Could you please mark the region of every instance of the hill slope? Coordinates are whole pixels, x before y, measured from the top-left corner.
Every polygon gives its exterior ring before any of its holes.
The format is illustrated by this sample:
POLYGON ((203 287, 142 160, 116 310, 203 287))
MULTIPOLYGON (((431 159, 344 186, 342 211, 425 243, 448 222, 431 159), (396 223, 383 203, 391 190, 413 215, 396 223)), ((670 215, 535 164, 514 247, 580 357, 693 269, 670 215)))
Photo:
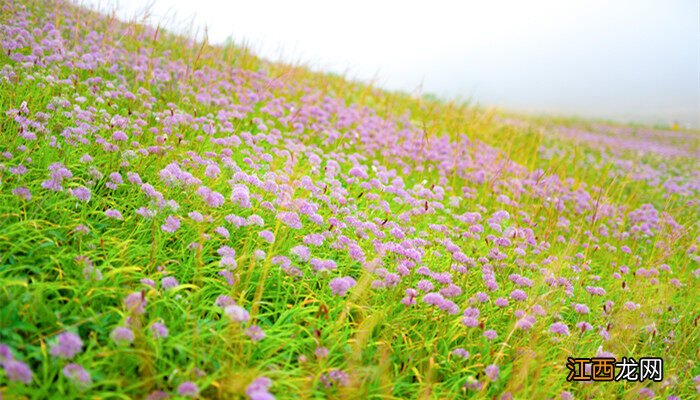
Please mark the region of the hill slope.
POLYGON ((653 395, 690 398, 696 394, 699 349, 698 255, 699 145, 697 132, 666 131, 587 122, 524 119, 460 105, 386 92, 301 68, 263 62, 241 48, 211 46, 143 25, 122 22, 61 2, 4 2, 0 16, 0 151, 0 362, 0 392, 9 398, 160 398, 165 395, 211 398, 458 398, 587 398, 653 395), (664 358, 663 382, 567 383, 567 357, 611 356, 664 358))

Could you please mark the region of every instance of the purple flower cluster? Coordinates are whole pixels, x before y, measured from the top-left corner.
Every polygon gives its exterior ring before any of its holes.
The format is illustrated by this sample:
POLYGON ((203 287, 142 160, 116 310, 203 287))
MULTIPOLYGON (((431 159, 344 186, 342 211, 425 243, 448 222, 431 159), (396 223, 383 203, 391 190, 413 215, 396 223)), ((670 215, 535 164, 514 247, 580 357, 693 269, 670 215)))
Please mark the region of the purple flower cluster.
POLYGON ((356 281, 352 277, 346 276, 347 277, 335 278, 330 281, 329 285, 334 295, 343 296, 346 294, 349 289, 356 285, 356 281))

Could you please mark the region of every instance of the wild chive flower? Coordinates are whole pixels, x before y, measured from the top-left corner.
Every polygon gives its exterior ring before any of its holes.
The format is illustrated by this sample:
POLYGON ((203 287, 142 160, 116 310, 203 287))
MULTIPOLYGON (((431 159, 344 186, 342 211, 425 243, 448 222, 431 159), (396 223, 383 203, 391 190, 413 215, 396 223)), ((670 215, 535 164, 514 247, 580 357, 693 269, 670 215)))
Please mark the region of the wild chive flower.
POLYGON ((161 284, 162 288, 166 290, 174 288, 176 288, 179 284, 176 278, 170 276, 166 276, 168 277, 164 277, 161 281, 161 284))
POLYGON ((316 356, 316 357, 320 359, 325 358, 327 357, 329 353, 329 349, 327 347, 319 346, 315 349, 314 353, 316 356))
POLYGON ((265 240, 270 243, 273 243, 275 240, 274 234, 270 231, 268 230, 264 230, 260 232, 259 231, 259 236, 265 240))
POLYGON ((214 229, 214 232, 218 234, 227 239, 231 236, 230 235, 229 231, 225 227, 219 226, 214 229))
POLYGON ((560 394, 560 396, 561 400, 573 400, 574 398, 573 394, 567 391, 562 391, 560 394))
POLYGON ((495 300, 495 302, 496 306, 501 307, 506 307, 510 304, 509 303, 508 299, 501 297, 495 300))
POLYGON ((216 251, 222 258, 220 261, 220 266, 230 268, 237 268, 237 263, 235 258, 236 254, 235 250, 228 246, 223 245, 216 251))
POLYGON ((260 340, 264 339, 266 335, 265 334, 263 330, 257 325, 251 325, 246 329, 245 334, 250 337, 250 339, 254 342, 260 341, 260 340))
POLYGON ((30 201, 32 197, 30 190, 25 187, 17 187, 19 188, 14 188, 12 191, 13 195, 14 195, 23 199, 27 201, 30 201))
POLYGON ((204 221, 204 217, 201 213, 196 211, 193 211, 187 214, 193 220, 197 222, 202 222, 204 221))
POLYGON ((209 164, 205 169, 205 176, 209 177, 210 178, 217 178, 221 171, 218 165, 214 164, 209 164))
POLYGON ((227 306, 236 304, 235 302, 230 296, 226 295, 219 295, 215 301, 215 305, 224 308, 227 306))
POLYGON ((124 298, 124 303, 127 310, 135 314, 139 315, 144 313, 147 302, 145 296, 145 292, 132 292, 124 298))
POLYGON ((483 336, 487 338, 489 340, 493 340, 497 338, 498 336, 496 331, 494 330, 486 330, 485 332, 484 330, 483 336))
POLYGON ((126 141, 128 138, 126 134, 122 131, 115 131, 112 136, 112 139, 115 141, 126 141))
POLYGON ((263 376, 256 379, 247 386, 245 390, 246 395, 248 396, 249 400, 274 400, 274 396, 269 393, 269 389, 273 382, 268 378, 263 376))
POLYGON ((170 398, 169 394, 163 391, 159 390, 152 392, 147 396, 146 400, 166 400, 170 398))
POLYGON ((74 356, 82 351, 83 343, 79 336, 71 332, 65 332, 58 335, 56 343, 51 348, 50 352, 52 356, 67 359, 72 359, 74 356))
POLYGON ((422 280, 417 283, 417 288, 420 290, 424 292, 428 292, 434 289, 434 284, 428 280, 422 280))
POLYGON ((498 366, 494 364, 491 364, 485 368, 485 375, 492 381, 494 381, 498 379, 500 374, 498 366))
POLYGON ((13 360, 14 358, 11 351, 9 347, 5 344, 0 343, 0 365, 2 365, 2 363, 6 361, 13 360))
POLYGON ((151 287, 154 288, 156 287, 156 283, 152 279, 146 278, 144 278, 140 280, 141 283, 151 287))
POLYGON ((280 219, 284 224, 293 229, 302 229, 302 224, 297 213, 293 212, 282 212, 277 215, 277 219, 280 219))
POLYGON ((7 378, 11 381, 16 381, 28 384, 33 380, 33 374, 30 368, 24 363, 20 361, 11 359, 3 362, 2 364, 4 368, 7 378))
POLYGON ((233 304, 234 305, 229 305, 224 308, 224 312, 228 318, 235 322, 241 323, 246 322, 250 320, 250 315, 247 310, 240 306, 233 304))
POLYGON ((523 301, 527 299, 527 295, 524 291, 520 289, 517 289, 513 291, 510 296, 513 300, 518 301, 523 301))
POLYGON ((189 381, 185 382, 184 382, 178 386, 177 391, 179 395, 186 397, 194 397, 198 396, 199 392, 199 388, 194 382, 189 381))
POLYGON ((121 326, 116 328, 111 332, 110 336, 115 343, 120 344, 125 343, 129 343, 133 342, 134 338, 134 334, 132 330, 126 327, 121 326))
POLYGON ((75 383, 77 386, 84 387, 90 386, 92 383, 92 379, 88 371, 85 370, 83 366, 74 363, 70 363, 65 366, 62 371, 64 376, 75 383))
POLYGON ((424 302, 431 305, 437 306, 443 302, 444 298, 441 294, 433 292, 431 292, 426 294, 423 298, 423 302, 424 302))
POLYGON ((329 285, 334 295, 343 296, 346 294, 349 289, 356 285, 356 281, 352 277, 346 276, 347 277, 335 278, 330 281, 329 285))
POLYGON ((323 383, 325 387, 329 388, 333 386, 348 386, 350 382, 349 379, 349 375, 343 371, 338 369, 336 369, 322 375, 320 379, 321 383, 323 383))
POLYGON ((576 324, 576 327, 581 330, 582 333, 593 329, 593 326, 587 322, 585 321, 583 321, 576 324))
POLYGON ((466 359, 467 358, 469 358, 470 354, 468 351, 463 348, 457 348, 452 351, 452 354, 458 357, 466 359))
POLYGON ((246 220, 247 225, 250 226, 260 226, 260 227, 264 226, 264 222, 263 218, 256 214, 251 214, 246 220))
POLYGON ((237 203, 240 207, 245 208, 251 208, 250 195, 249 189, 246 185, 238 184, 233 187, 231 199, 234 203, 237 203))
POLYGON ((574 309, 577 313, 584 314, 588 314, 590 310, 587 305, 578 303, 573 305, 574 309))
POLYGON ((535 317, 531 315, 525 315, 517 321, 516 322, 515 326, 520 329, 523 330, 528 330, 533 326, 536 321, 535 317))
POLYGON ((171 215, 166 218, 165 223, 161 226, 161 230, 165 231, 163 232, 173 233, 179 229, 180 227, 180 220, 176 217, 175 217, 171 215))
POLYGON ((122 214, 117 210, 115 209, 109 209, 105 211, 105 217, 106 215, 109 219, 110 218, 118 220, 123 220, 122 214))
POLYGON ((550 328, 550 332, 561 335, 568 336, 569 334, 569 329, 565 324, 560 322, 557 322, 552 324, 550 328))
POLYGON ((158 322, 154 322, 151 326, 150 329, 153 335, 156 339, 160 338, 164 338, 168 337, 169 333, 169 331, 167 327, 163 324, 158 322))
POLYGON ((83 186, 81 186, 76 188, 69 191, 72 196, 79 200, 84 202, 88 202, 89 201, 91 197, 91 193, 89 189, 83 186))
POLYGON ((303 240, 305 244, 310 245, 319 246, 323 244, 324 240, 324 236, 320 234, 309 234, 305 236, 303 240))
POLYGON ((402 304, 406 305, 407 306, 411 306, 416 304, 416 302, 415 298, 417 297, 418 293, 415 289, 411 288, 407 288, 405 292, 406 296, 401 300, 402 304))
POLYGON ((476 301, 484 303, 489 301, 489 295, 483 292, 477 292, 475 296, 476 301))
POLYGON ((299 245, 294 247, 290 250, 290 252, 298 257, 302 260, 304 261, 308 261, 310 256, 310 252, 307 246, 299 245))
POLYGON ((219 271, 219 275, 224 277, 228 285, 232 285, 231 286, 235 284, 235 279, 233 275, 229 270, 226 269, 224 270, 219 271))

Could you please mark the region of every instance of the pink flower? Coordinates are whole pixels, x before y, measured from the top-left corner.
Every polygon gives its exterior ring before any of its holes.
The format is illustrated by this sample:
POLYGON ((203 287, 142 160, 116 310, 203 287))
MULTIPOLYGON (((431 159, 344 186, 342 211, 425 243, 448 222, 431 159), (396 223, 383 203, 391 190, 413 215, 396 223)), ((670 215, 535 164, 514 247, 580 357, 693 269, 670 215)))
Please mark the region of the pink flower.
POLYGON ((117 210, 115 209, 109 209, 105 211, 105 215, 110 218, 118 220, 123 220, 122 214, 117 210))
POLYGON ((333 294, 340 296, 344 296, 350 288, 356 285, 356 281, 352 277, 346 276, 347 277, 336 278, 332 279, 329 284, 333 294))
POLYGON ((179 284, 176 278, 168 276, 169 277, 165 277, 161 280, 161 284, 162 288, 166 290, 174 288, 178 286, 179 284))
POLYGON ((112 331, 110 335, 113 341, 119 344, 122 343, 129 343, 133 342, 134 338, 134 334, 132 330, 126 327, 121 326, 116 328, 112 331))
POLYGON ((22 198, 27 201, 31 200, 32 196, 30 190, 25 187, 17 187, 12 190, 13 195, 22 198))
POLYGON ((269 230, 266 230, 259 232, 259 236, 265 240, 270 243, 273 243, 275 240, 274 234, 270 231, 269 230))
POLYGON ((569 334, 569 329, 565 324, 560 322, 557 322, 552 324, 550 328, 550 332, 561 335, 568 336, 569 334))
POLYGON ((178 218, 171 215, 166 218, 165 222, 161 227, 161 228, 164 232, 173 233, 179 229, 181 224, 179 219, 178 218))
POLYGON ((83 343, 79 336, 71 332, 65 332, 57 335, 57 342, 52 347, 50 353, 55 357, 67 359, 72 359, 74 356, 82 351, 83 343))
POLYGON ((261 340, 265 338, 265 334, 263 330, 257 325, 252 325, 246 329, 245 334, 250 337, 253 342, 256 342, 261 340))
POLYGON ((115 131, 112 136, 112 139, 115 141, 126 141, 128 138, 124 131, 115 131))
POLYGON ((494 381, 498 379, 500 374, 498 366, 494 364, 491 364, 485 368, 485 372, 486 376, 488 376, 491 381, 494 381))
POLYGON ((169 331, 167 327, 163 324, 158 322, 156 322, 151 325, 150 329, 153 335, 156 339, 160 338, 164 338, 168 337, 169 333, 169 331))
POLYGON ((33 374, 30 368, 24 363, 18 360, 11 359, 3 362, 2 365, 4 367, 5 373, 7 377, 10 381, 18 381, 27 384, 31 383, 33 379, 33 374))
POLYGON ((92 379, 88 371, 85 370, 80 364, 71 363, 66 365, 63 369, 63 375, 78 385, 84 387, 88 386, 92 384, 92 379))
POLYGON ((250 319, 250 315, 247 310, 240 306, 233 304, 234 305, 229 305, 224 308, 224 312, 228 318, 235 322, 246 322, 250 319))
POLYGON ((298 257, 302 260, 304 261, 308 261, 310 256, 310 252, 307 246, 299 245, 294 247, 290 250, 290 252, 298 257))
POLYGON ((229 231, 225 227, 219 226, 214 229, 214 232, 218 234, 227 239, 231 236, 230 235, 229 231))
POLYGON ((302 229, 302 224, 297 213, 293 212, 282 212, 277 215, 277 219, 280 219, 284 224, 293 229, 302 229))
POLYGON ((187 397, 197 397, 199 393, 199 388, 194 382, 188 381, 183 383, 178 386, 177 391, 180 396, 187 397))
POLYGON ((483 336, 485 337, 489 340, 493 340, 497 338, 497 332, 494 330, 485 330, 483 336))
POLYGON ((91 193, 89 189, 83 186, 81 186, 70 190, 70 194, 79 200, 84 201, 82 202, 87 202, 89 201, 91 197, 91 193))

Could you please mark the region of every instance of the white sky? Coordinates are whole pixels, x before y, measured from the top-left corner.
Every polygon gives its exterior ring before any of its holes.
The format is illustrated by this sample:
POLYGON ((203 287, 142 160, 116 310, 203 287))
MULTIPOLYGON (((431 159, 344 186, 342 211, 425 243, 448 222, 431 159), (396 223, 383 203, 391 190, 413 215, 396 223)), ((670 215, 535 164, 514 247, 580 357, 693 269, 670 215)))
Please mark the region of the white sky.
MULTIPOLYGON (((475 103, 519 111, 609 118, 650 123, 676 122, 700 128, 700 3, 696 0, 581 0, 405 1, 239 0, 150 0, 151 23, 163 25, 174 31, 189 31, 191 24, 201 29, 206 25, 210 43, 220 43, 230 36, 236 43, 246 43, 256 53, 270 59, 302 63, 315 69, 346 74, 349 78, 375 82, 380 87, 414 92, 419 88, 446 98, 470 99, 475 103)), ((105 11, 116 9, 122 18, 142 16, 146 2, 137 0, 77 0, 105 11)))

